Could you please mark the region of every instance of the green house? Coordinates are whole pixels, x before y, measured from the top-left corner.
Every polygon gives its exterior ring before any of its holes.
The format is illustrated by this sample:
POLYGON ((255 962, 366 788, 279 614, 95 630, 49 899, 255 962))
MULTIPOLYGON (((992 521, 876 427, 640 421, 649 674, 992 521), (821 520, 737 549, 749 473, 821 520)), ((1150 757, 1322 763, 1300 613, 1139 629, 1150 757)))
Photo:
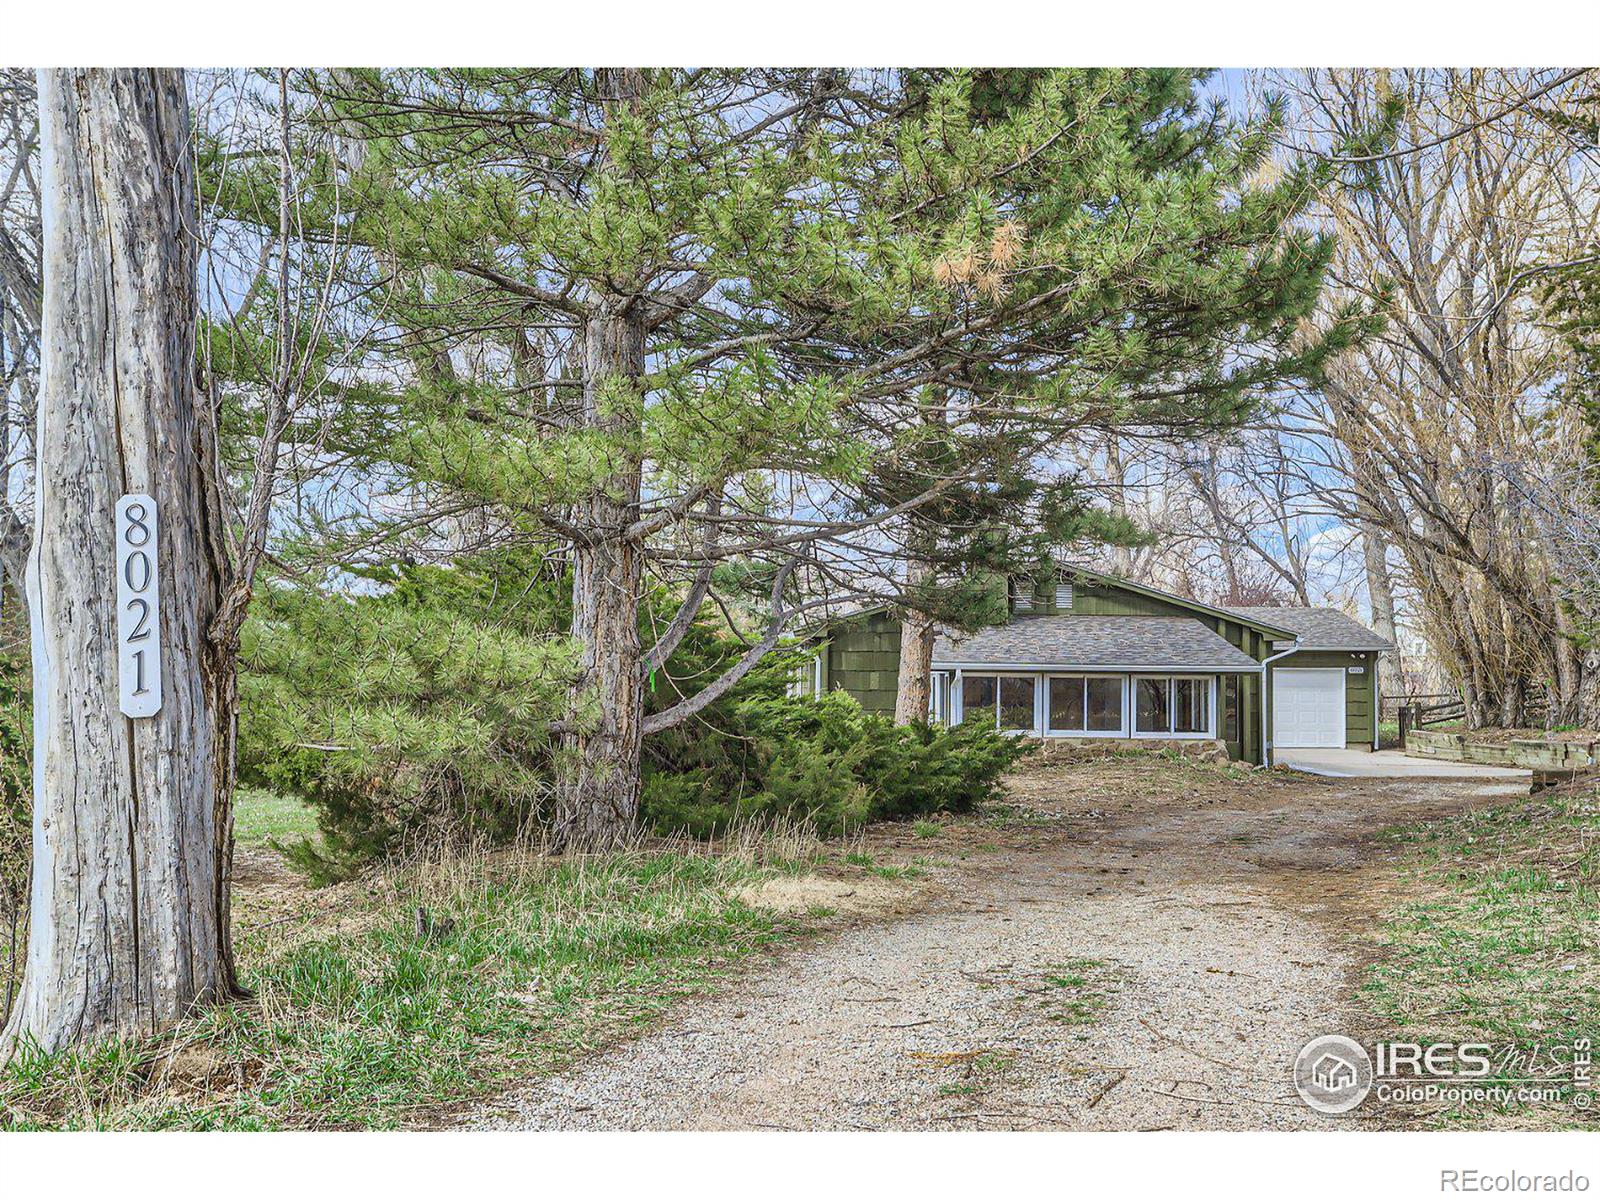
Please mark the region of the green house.
MULTIPOLYGON (((1392 646, 1362 625, 1335 609, 1298 607, 1222 608, 1078 567, 1069 567, 1044 580, 1010 581, 1009 620, 970 634, 942 631, 933 648, 931 719, 943 723, 986 721, 1002 732, 1050 738, 1207 739, 1222 741, 1233 759, 1270 764, 1274 748, 1376 748, 1376 658, 1392 646)), ((846 690, 870 710, 893 713, 898 681, 900 622, 884 608, 840 618, 814 639, 816 653, 798 691, 846 690)))

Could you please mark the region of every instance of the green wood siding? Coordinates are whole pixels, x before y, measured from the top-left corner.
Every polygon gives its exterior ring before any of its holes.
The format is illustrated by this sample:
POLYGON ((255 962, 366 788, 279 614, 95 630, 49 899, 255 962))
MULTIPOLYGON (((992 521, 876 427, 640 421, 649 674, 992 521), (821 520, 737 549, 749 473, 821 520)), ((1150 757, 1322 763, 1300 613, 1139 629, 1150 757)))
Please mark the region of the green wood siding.
POLYGON ((1345 668, 1346 726, 1346 748, 1372 748, 1374 733, 1373 721, 1375 709, 1374 694, 1376 671, 1376 654, 1369 652, 1327 651, 1301 651, 1275 661, 1272 667, 1345 668), (1348 668, 1354 666, 1363 668, 1360 674, 1350 674, 1348 668))
POLYGON ((847 623, 841 623, 830 640, 827 664, 827 690, 842 689, 848 692, 868 711, 892 715, 897 697, 899 653, 901 632, 899 619, 884 613, 874 613, 847 623))

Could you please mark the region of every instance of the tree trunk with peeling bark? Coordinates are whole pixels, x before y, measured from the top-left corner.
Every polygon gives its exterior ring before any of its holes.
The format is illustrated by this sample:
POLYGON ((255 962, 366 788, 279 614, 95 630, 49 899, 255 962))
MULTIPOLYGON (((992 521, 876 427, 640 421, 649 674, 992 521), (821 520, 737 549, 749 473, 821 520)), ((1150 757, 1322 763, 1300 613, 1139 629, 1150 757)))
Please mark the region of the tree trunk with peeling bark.
POLYGON ((572 637, 583 649, 572 703, 573 730, 566 735, 552 839, 563 850, 594 851, 614 849, 630 836, 639 808, 644 717, 644 683, 638 613, 642 584, 641 551, 626 530, 639 519, 643 468, 632 446, 640 421, 639 381, 645 370, 645 328, 641 316, 625 309, 604 308, 586 323, 583 420, 623 450, 614 471, 578 511, 575 523, 592 535, 574 546, 572 637))
MULTIPOLYGON (((902 612, 899 665, 894 720, 898 726, 928 721, 931 689, 931 664, 936 631, 935 623, 930 615, 908 608, 902 612)), ((925 563, 913 559, 907 564, 906 592, 912 595, 932 581, 933 569, 925 563)))
POLYGON ((929 721, 932 653, 936 634, 935 624, 927 614, 909 610, 902 614, 900 656, 896 705, 894 718, 897 726, 929 721))
POLYGON ((1392 581, 1388 566, 1386 543, 1381 532, 1371 525, 1362 528, 1365 573, 1374 632, 1395 646, 1395 651, 1382 654, 1378 657, 1376 686, 1378 696, 1405 692, 1397 634, 1392 581))
POLYGON ((45 228, 44 379, 38 408, 35 536, 28 567, 34 674, 34 860, 29 937, 22 986, 0 1045, 1 1054, 24 1042, 51 1051, 105 1037, 150 1035, 237 991, 230 954, 227 898, 231 836, 229 773, 231 662, 220 661, 207 640, 226 574, 210 413, 196 402, 194 367, 196 300, 195 192, 187 99, 181 70, 41 71, 45 228), (157 714, 132 720, 119 712, 114 506, 126 493, 147 493, 156 500, 159 525, 157 563, 163 692, 157 714))

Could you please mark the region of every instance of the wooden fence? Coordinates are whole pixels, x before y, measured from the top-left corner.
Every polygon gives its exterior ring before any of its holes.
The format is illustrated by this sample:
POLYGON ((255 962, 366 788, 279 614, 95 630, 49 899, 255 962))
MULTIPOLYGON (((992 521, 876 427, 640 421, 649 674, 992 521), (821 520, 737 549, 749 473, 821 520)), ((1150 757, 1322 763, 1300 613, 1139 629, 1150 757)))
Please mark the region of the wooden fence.
MULTIPOLYGON (((1447 694, 1406 696, 1381 696, 1379 703, 1380 721, 1384 719, 1385 705, 1394 712, 1398 727, 1398 745, 1403 751, 1407 746, 1408 736, 1411 732, 1458 721, 1465 722, 1466 706, 1460 698, 1447 694)), ((1536 692, 1524 702, 1524 717, 1531 721, 1542 720, 1548 711, 1546 695, 1536 692)))

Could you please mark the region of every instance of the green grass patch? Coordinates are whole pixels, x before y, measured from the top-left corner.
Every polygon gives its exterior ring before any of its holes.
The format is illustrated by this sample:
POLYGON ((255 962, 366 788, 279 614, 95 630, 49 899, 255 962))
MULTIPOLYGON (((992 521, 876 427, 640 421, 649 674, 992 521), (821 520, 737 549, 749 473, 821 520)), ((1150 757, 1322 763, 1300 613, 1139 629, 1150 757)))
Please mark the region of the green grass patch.
POLYGON ((274 841, 287 842, 319 835, 315 809, 302 801, 259 788, 239 788, 235 802, 235 835, 238 842, 245 845, 268 845, 274 841))
POLYGON ((866 868, 870 874, 886 879, 895 880, 917 879, 926 875, 926 869, 921 861, 915 861, 910 864, 878 864, 866 868))
MULTIPOLYGON (((1600 1013, 1600 797, 1594 794, 1533 799, 1382 834, 1400 852, 1403 876, 1413 898, 1386 914, 1381 936, 1383 954, 1369 968, 1362 988, 1374 1011, 1397 1037, 1412 1032, 1454 1040, 1485 1041, 1500 1051, 1552 1046, 1595 1035, 1600 1013)), ((1568 1109, 1553 1115, 1558 1122, 1576 1115, 1568 1109)))
POLYGON ((980 819, 983 824, 992 828, 1008 829, 1017 828, 1044 828, 1059 824, 1061 819, 1058 815, 1011 802, 996 802, 983 805, 980 810, 980 819))
POLYGON ((441 1104, 469 1101, 546 1071, 654 1019, 677 999, 712 992, 737 962, 784 936, 772 915, 740 901, 739 889, 772 873, 751 858, 673 851, 629 853, 583 862, 500 856, 452 861, 396 874, 391 896, 341 913, 337 933, 314 925, 286 944, 281 930, 255 935, 280 939, 274 949, 243 938, 239 950, 254 1000, 203 1014, 159 1042, 114 1044, 52 1057, 24 1053, 0 1074, 0 1128, 229 1129, 402 1127, 438 1121, 441 1104), (428 908, 430 933, 417 935, 416 907, 428 908))
POLYGON ((1046 964, 1042 978, 1044 986, 1040 999, 1041 1005, 1049 1019, 1066 1025, 1080 1025, 1092 1023, 1104 1010, 1111 996, 1111 977, 1104 962, 1094 958, 1073 958, 1063 962, 1046 964))
POLYGON ((913 833, 915 837, 923 839, 936 838, 943 835, 943 828, 940 824, 930 821, 920 820, 913 823, 913 833))

